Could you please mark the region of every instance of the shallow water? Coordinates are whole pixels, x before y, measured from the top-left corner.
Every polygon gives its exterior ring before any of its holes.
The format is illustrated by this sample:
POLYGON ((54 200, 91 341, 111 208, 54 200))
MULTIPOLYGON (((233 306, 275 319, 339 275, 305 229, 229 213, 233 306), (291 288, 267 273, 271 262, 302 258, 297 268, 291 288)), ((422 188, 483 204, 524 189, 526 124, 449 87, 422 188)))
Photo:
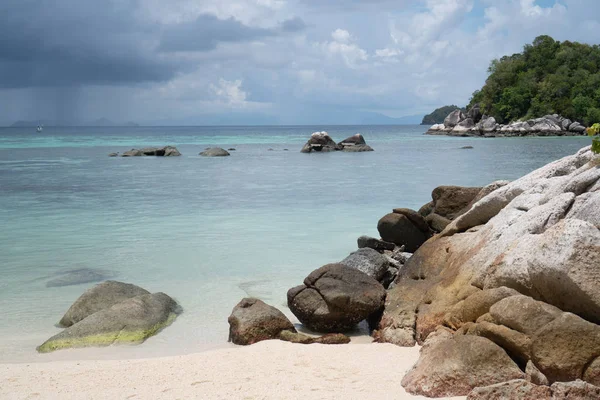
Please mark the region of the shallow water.
POLYGON ((572 153, 589 143, 587 138, 506 138, 484 139, 423 136, 424 126, 308 127, 45 128, 41 134, 30 128, 0 128, 0 243, 0 354, 3 362, 49 361, 59 359, 142 357, 189 353, 227 344, 227 318, 234 305, 244 296, 256 296, 288 313, 284 302, 287 289, 300 283, 308 273, 326 263, 340 260, 356 248, 356 238, 363 234, 377 236, 376 220, 395 207, 417 208, 430 200, 431 189, 442 184, 476 186, 500 179, 514 179, 553 160, 572 153), (177 299, 185 310, 173 325, 140 346, 92 350, 72 350, 38 356, 34 348, 60 329, 53 327, 73 301, 92 284, 46 287, 48 283, 71 269, 98 269, 153 291, 163 291, 177 299), (375 151, 367 153, 300 154, 299 150, 311 132, 326 129, 336 141, 361 131, 375 151), (175 144, 184 156, 175 158, 109 158, 106 154, 134 147, 175 144), (236 147, 229 158, 202 158, 197 155, 205 146, 236 147), (475 146, 472 150, 459 149, 466 145, 475 146))

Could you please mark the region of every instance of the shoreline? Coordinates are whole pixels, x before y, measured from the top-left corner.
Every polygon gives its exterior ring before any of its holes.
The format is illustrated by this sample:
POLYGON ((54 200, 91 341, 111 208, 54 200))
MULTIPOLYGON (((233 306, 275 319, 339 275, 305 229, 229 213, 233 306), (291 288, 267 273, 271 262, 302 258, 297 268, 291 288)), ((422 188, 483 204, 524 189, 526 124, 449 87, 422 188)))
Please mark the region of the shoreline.
POLYGON ((130 399, 151 398, 155 399, 188 398, 218 399, 239 398, 274 399, 364 399, 368 398, 391 399, 425 399, 425 397, 407 394, 399 383, 401 378, 419 358, 419 347, 401 347, 390 344, 371 343, 367 344, 327 345, 316 344, 306 345, 270 340, 249 346, 215 350, 181 356, 139 359, 71 361, 55 361, 46 363, 0 364, 0 398, 71 399, 104 399, 125 398, 130 399))

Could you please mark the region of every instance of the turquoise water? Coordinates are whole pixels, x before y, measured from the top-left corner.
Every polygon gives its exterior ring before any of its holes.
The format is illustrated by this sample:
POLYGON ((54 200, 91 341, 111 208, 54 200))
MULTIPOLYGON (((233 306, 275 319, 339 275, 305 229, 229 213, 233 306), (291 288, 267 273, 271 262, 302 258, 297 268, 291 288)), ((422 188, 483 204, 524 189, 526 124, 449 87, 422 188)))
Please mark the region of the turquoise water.
POLYGON ((227 318, 234 305, 244 296, 257 296, 289 313, 284 307, 287 289, 300 283, 308 273, 326 263, 340 260, 356 248, 355 239, 362 234, 377 235, 376 220, 396 206, 416 208, 429 201, 432 188, 442 184, 483 185, 498 179, 513 179, 589 144, 587 138, 524 138, 484 139, 423 136, 424 126, 303 126, 285 127, 46 128, 39 134, 30 128, 0 128, 0 251, 0 352, 3 361, 14 362, 85 358, 143 357, 194 352, 225 345, 227 338, 227 318), (185 311, 172 326, 140 346, 92 350, 73 350, 38 356, 34 348, 59 330, 54 325, 70 305, 90 284, 46 288, 46 283, 64 271, 81 268, 109 270, 120 280, 134 283, 153 291, 164 291, 179 300, 185 311), (375 151, 368 153, 299 154, 299 150, 311 132, 326 129, 336 141, 361 131, 375 151), (176 158, 109 158, 106 154, 134 147, 175 144, 184 156, 176 158), (211 145, 237 148, 229 158, 202 158, 196 154, 211 145), (459 149, 466 145, 475 146, 472 150, 459 149))

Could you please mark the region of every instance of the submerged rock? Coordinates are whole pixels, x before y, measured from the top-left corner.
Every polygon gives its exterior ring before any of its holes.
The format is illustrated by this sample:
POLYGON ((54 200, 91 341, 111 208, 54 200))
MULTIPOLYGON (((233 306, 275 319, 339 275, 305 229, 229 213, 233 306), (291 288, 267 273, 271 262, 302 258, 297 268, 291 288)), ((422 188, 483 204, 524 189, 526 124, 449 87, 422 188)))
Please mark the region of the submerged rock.
POLYGON ((373 278, 358 270, 342 264, 328 264, 312 272, 304 281, 303 285, 290 289, 287 294, 288 306, 297 318, 308 328, 317 332, 342 332, 350 330, 361 321, 380 311, 384 303, 386 292, 382 285, 373 278))
POLYGON ((340 150, 348 152, 357 152, 374 151, 371 147, 367 145, 365 140, 362 135, 357 133, 357 134, 347 138, 340 142, 339 142, 337 146, 340 150))
POLYGON ((235 306, 228 320, 230 326, 229 333, 229 341, 235 344, 242 345, 250 345, 265 340, 275 339, 279 338, 282 332, 296 333, 294 326, 282 312, 258 299, 254 298, 244 298, 235 306))
POLYGON ((173 322, 179 311, 179 307, 175 301, 167 295, 161 292, 152 294, 145 294, 122 301, 108 308, 95 312, 49 339, 37 348, 38 352, 45 353, 63 349, 96 346, 108 346, 112 344, 139 344, 173 322))
POLYGON ((98 269, 84 268, 79 268, 58 273, 56 277, 46 282, 46 287, 59 287, 83 284, 86 283, 98 282, 113 278, 116 276, 116 272, 112 271, 98 269))
POLYGON ((224 149, 216 147, 217 148, 208 148, 204 151, 198 154, 201 156, 208 157, 215 157, 230 156, 230 153, 224 149))

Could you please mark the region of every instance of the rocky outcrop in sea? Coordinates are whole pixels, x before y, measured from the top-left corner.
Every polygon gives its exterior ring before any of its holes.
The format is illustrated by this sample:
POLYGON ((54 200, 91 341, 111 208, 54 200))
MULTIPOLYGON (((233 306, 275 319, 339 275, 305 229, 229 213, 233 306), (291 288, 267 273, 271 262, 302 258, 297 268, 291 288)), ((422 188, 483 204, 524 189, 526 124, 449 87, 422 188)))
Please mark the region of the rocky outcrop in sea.
POLYGON ((358 133, 345 139, 337 144, 326 131, 321 132, 314 132, 301 150, 302 153, 323 152, 343 151, 348 152, 361 152, 374 151, 366 142, 363 136, 358 133))
POLYGON ((430 127, 426 134, 433 135, 492 137, 537 136, 576 136, 586 134, 586 127, 576 121, 572 121, 557 114, 549 115, 529 120, 512 122, 506 125, 497 123, 494 117, 481 114, 480 107, 476 104, 466 113, 460 110, 455 110, 447 116, 443 124, 435 124, 430 127))

